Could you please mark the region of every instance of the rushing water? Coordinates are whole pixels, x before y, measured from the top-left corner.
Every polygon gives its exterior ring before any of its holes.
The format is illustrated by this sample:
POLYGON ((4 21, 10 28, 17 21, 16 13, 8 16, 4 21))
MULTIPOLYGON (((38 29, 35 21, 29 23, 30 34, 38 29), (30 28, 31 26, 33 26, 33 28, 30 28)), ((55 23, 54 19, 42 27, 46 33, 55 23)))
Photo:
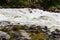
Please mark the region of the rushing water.
POLYGON ((55 29, 60 29, 60 13, 49 12, 37 9, 24 8, 23 9, 21 8, 19 9, 0 9, 0 21, 9 21, 14 24, 20 23, 20 25, 29 25, 27 26, 34 25, 38 25, 44 27, 44 26, 48 26, 48 28, 52 31, 55 29))

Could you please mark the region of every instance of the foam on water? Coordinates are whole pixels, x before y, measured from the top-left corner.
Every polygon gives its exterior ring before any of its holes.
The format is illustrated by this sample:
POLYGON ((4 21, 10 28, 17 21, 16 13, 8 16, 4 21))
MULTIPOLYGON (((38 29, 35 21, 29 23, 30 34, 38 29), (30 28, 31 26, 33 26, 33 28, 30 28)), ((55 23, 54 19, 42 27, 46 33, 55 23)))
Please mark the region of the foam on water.
POLYGON ((58 29, 60 29, 60 13, 49 12, 37 9, 24 8, 23 9, 21 8, 19 9, 0 9, 0 21, 9 21, 15 24, 20 23, 22 25, 29 25, 27 26, 34 25, 39 25, 43 27, 45 26, 49 26, 47 27, 52 31, 57 28, 58 29), (32 13, 29 12, 32 11, 32 13))

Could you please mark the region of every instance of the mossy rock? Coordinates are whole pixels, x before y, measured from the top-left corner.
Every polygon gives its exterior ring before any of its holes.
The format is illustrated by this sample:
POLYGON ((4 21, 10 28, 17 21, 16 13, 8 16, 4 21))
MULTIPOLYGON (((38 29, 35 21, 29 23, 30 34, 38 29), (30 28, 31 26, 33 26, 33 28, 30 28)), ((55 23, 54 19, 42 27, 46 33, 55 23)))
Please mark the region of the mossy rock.
POLYGON ((47 40, 46 33, 42 32, 38 33, 35 33, 35 34, 31 36, 32 40, 47 40))

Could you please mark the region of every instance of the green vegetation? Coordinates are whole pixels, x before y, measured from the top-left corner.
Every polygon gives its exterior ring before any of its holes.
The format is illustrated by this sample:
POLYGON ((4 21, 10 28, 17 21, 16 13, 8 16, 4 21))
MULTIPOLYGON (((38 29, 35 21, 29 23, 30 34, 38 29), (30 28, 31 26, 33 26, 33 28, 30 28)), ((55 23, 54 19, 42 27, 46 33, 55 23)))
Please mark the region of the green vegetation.
POLYGON ((8 8, 39 8, 45 10, 52 10, 52 11, 56 9, 60 10, 60 0, 12 0, 14 1, 10 0, 9 1, 7 0, 0 0, 0 6, 8 8))

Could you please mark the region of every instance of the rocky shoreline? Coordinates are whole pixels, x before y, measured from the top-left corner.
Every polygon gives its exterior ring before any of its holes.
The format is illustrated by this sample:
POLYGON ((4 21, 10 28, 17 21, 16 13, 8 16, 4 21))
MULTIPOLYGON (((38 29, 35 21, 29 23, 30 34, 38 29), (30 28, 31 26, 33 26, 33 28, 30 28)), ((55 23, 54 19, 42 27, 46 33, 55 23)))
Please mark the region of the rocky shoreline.
POLYGON ((55 30, 51 32, 48 28, 46 25, 43 29, 41 26, 30 25, 32 26, 28 27, 27 25, 21 25, 17 24, 19 25, 14 25, 7 21, 2 21, 4 22, 0 22, 0 39, 3 40, 60 40, 60 30, 59 29, 55 29, 55 30), (5 25, 5 23, 8 24, 10 25, 5 25), (1 24, 2 24, 2 25, 1 26, 1 24))

